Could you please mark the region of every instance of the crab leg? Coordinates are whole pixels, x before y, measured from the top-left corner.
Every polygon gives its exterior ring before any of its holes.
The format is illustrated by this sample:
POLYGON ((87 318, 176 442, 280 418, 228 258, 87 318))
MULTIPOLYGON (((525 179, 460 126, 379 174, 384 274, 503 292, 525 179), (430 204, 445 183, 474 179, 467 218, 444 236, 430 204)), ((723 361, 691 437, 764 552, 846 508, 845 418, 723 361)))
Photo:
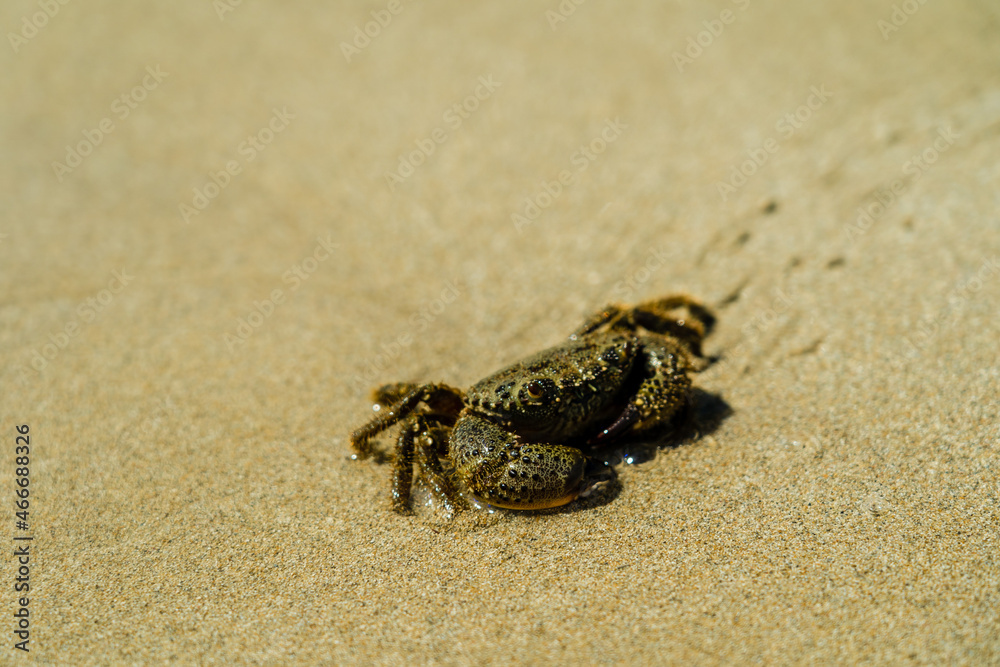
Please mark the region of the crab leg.
POLYGON ((659 300, 646 302, 633 308, 628 316, 633 324, 655 333, 672 335, 687 344, 695 357, 702 357, 701 342, 714 326, 715 318, 705 307, 685 296, 675 296, 659 300), (688 318, 670 312, 682 307, 687 310, 688 318))
POLYGON ((642 342, 645 358, 644 364, 646 376, 630 403, 638 413, 636 421, 636 428, 641 430, 659 423, 664 415, 671 416, 688 403, 691 381, 687 374, 689 360, 683 349, 668 340, 663 340, 653 336, 642 336, 642 342))
POLYGON ((352 433, 350 437, 352 446, 360 458, 367 458, 371 452, 369 441, 371 437, 393 425, 414 411, 420 402, 427 404, 433 412, 457 414, 462 408, 462 391, 443 384, 427 384, 416 386, 397 403, 352 433))
POLYGON ((438 451, 438 439, 432 429, 428 428, 427 420, 419 419, 420 426, 416 441, 417 447, 417 460, 421 477, 426 484, 437 501, 448 514, 454 514, 456 510, 454 498, 455 495, 440 463, 438 451))
POLYGON ((393 511, 402 514, 410 514, 409 504, 413 475, 414 447, 415 432, 421 427, 416 419, 408 419, 401 429, 397 439, 393 469, 392 504, 393 511))
POLYGON ((621 307, 614 304, 610 304, 600 311, 587 318, 588 319, 569 336, 570 340, 576 340, 591 333, 611 321, 621 317, 625 310, 621 307))

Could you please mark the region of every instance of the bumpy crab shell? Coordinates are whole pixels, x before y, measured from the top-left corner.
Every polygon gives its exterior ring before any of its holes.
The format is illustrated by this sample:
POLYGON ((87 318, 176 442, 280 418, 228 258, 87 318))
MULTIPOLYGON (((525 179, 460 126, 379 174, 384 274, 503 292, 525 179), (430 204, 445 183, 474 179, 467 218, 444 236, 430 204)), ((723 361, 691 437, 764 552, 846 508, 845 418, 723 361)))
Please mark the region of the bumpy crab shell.
POLYGON ((715 319, 703 306, 681 295, 641 304, 630 309, 610 305, 587 320, 565 343, 528 357, 477 382, 466 393, 445 385, 388 385, 376 392, 376 401, 391 407, 351 435, 353 446, 361 458, 370 454, 370 437, 403 420, 396 448, 393 489, 394 509, 407 512, 414 462, 431 491, 450 512, 458 502, 452 481, 462 483, 471 495, 490 504, 513 509, 535 509, 566 504, 580 495, 591 461, 581 450, 630 434, 638 434, 673 417, 687 403, 691 382, 689 376, 701 354, 701 342, 715 319), (440 458, 450 458, 455 480, 444 473, 440 458))
POLYGON ((640 346, 634 336, 614 333, 603 336, 587 337, 545 350, 495 373, 472 386, 466 394, 466 403, 471 411, 504 427, 529 441, 556 440, 562 442, 576 441, 592 432, 595 425, 608 420, 609 415, 621 412, 622 389, 639 356, 640 346))

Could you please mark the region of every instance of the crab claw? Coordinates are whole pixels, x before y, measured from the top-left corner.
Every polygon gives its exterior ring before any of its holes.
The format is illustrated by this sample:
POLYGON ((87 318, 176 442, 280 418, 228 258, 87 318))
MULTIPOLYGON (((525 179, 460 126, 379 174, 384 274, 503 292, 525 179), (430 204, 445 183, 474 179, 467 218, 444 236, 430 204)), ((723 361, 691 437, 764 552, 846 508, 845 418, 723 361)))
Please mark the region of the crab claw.
POLYGON ((471 472, 467 479, 467 485, 471 493, 480 500, 499 507, 522 510, 541 509, 560 506, 575 500, 580 494, 586 466, 586 459, 580 450, 560 445, 542 444, 527 444, 511 452, 511 456, 485 460, 471 472))
POLYGON ((489 420, 465 413, 456 424, 451 440, 457 469, 470 493, 483 502, 503 508, 524 510, 549 508, 566 504, 577 498, 581 493, 588 460, 579 449, 556 444, 524 443, 489 420), (455 451, 455 444, 460 444, 460 451, 455 451))

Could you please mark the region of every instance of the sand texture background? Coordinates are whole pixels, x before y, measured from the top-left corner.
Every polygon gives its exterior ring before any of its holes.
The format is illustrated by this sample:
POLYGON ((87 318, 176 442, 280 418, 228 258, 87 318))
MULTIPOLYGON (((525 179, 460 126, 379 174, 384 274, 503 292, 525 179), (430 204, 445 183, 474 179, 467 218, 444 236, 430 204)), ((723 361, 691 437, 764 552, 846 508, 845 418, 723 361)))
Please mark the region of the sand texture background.
POLYGON ((39 2, 4 1, 1 91, 0 238, 3 495, 13 500, 15 424, 28 424, 32 440, 30 528, 20 532, 4 499, 0 661, 33 660, 41 664, 649 664, 691 662, 980 664, 1000 662, 998 347, 1000 322, 1000 13, 995 2, 778 2, 562 2, 484 3, 404 2, 368 44, 346 57, 341 47, 389 3, 68 2, 43 21, 39 2), (620 470, 620 486, 597 500, 543 513, 467 512, 448 523, 428 507, 409 519, 389 512, 390 464, 350 460, 347 434, 370 417, 369 386, 398 379, 469 385, 499 367, 564 339, 588 313, 610 302, 630 302, 683 291, 712 304, 720 320, 705 349, 722 360, 694 379, 724 409, 702 438, 620 470), (32 534, 30 655, 13 650, 13 535, 32 534))

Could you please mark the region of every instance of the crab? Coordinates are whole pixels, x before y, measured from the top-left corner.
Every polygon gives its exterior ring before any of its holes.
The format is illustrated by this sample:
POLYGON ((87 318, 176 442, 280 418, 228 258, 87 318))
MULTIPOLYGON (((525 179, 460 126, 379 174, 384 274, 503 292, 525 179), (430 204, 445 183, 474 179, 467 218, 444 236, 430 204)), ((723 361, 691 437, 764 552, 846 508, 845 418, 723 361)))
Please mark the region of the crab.
POLYGON ((515 510, 534 510, 563 506, 595 488, 594 478, 607 478, 608 465, 590 454, 615 441, 651 434, 688 412, 692 385, 689 374, 708 366, 700 345, 716 320, 707 308, 686 296, 674 295, 628 307, 610 305, 591 316, 563 343, 532 355, 481 380, 465 391, 443 384, 392 383, 374 390, 376 416, 349 436, 356 458, 363 459, 373 454, 372 437, 400 422, 393 468, 392 509, 408 515, 414 466, 441 507, 450 515, 462 507, 459 486, 480 503, 515 510))

